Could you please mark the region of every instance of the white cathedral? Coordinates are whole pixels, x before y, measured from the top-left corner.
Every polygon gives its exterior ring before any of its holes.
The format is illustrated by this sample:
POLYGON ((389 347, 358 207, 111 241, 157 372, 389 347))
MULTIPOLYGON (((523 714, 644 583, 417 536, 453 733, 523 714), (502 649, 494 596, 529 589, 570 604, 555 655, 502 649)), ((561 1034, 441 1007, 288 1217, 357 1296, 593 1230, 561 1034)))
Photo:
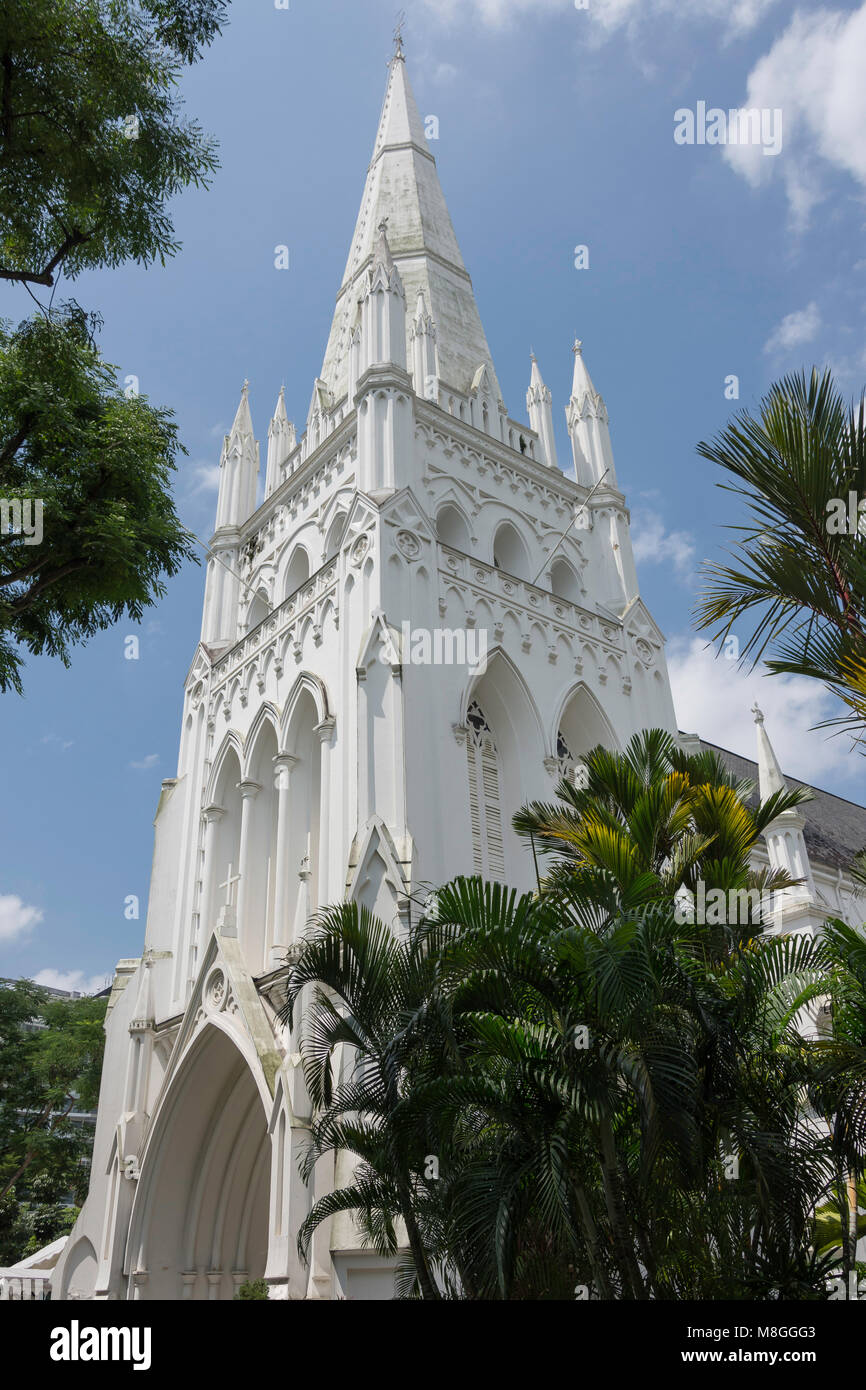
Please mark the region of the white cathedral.
MULTIPOLYGON (((510 827, 513 812, 530 799, 552 800, 558 780, 596 743, 620 747, 645 726, 677 731, 661 633, 639 595, 625 498, 618 488, 606 411, 577 342, 567 421, 573 456, 564 472, 557 459, 550 393, 533 359, 525 423, 509 416, 398 42, 349 257, 304 434, 298 440, 281 395, 269 428, 264 500, 258 506, 259 456, 246 385, 221 457, 216 526, 208 558, 201 639, 186 681, 177 775, 161 786, 144 954, 118 963, 107 1015, 107 1046, 89 1196, 52 1274, 52 1296, 59 1299, 230 1300, 244 1281, 264 1277, 274 1299, 392 1298, 391 1267, 363 1248, 349 1216, 319 1227, 308 1266, 297 1255, 296 1232, 312 1202, 348 1176, 341 1163, 322 1161, 308 1186, 297 1175, 310 1117, 298 1052, 278 1018, 291 953, 314 911, 345 898, 362 902, 401 931, 426 889, 464 872, 532 888, 531 861, 510 827), (485 635, 486 661, 460 662, 471 635, 485 635)), ((786 924, 815 930, 828 910, 855 917, 844 866, 866 839, 866 811, 824 793, 768 832, 768 857, 805 880, 782 904, 786 924)), ((783 780, 760 720, 758 777, 765 796, 783 780)), ((755 766, 731 757, 746 776, 755 766)))

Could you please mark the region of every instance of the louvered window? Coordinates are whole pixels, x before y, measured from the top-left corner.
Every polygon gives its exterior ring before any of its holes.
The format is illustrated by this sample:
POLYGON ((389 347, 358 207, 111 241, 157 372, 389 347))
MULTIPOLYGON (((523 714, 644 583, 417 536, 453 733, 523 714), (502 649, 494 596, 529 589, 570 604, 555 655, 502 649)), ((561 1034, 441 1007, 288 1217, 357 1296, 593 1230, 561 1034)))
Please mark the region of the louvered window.
POLYGON ((473 845, 473 862, 476 873, 492 878, 502 878, 504 874, 504 853, 499 768, 497 751, 492 731, 479 705, 473 701, 467 714, 468 732, 467 745, 470 811, 473 845))

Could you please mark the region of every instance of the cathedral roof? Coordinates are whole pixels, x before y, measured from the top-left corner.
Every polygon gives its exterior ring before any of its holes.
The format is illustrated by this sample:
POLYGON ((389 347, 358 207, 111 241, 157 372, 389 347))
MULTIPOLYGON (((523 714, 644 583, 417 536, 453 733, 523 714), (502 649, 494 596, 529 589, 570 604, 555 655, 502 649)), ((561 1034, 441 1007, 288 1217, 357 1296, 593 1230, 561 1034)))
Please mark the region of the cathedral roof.
POLYGON ((427 310, 436 323, 441 380, 458 391, 468 393, 480 366, 487 365, 497 396, 501 394, 468 272, 464 264, 401 50, 390 62, 387 88, 375 144, 321 372, 336 402, 346 393, 348 381, 348 351, 366 271, 372 265, 383 222, 387 227, 387 244, 404 286, 408 305, 414 305, 423 291, 427 310))
MULTIPOLYGON (((805 788, 812 793, 813 799, 798 808, 805 821, 804 835, 812 864, 826 868, 846 870, 855 856, 866 847, 866 808, 858 804, 812 786, 786 774, 784 779, 790 790, 805 788)), ((701 747, 716 753, 737 777, 759 783, 759 767, 757 762, 702 740, 701 747)))

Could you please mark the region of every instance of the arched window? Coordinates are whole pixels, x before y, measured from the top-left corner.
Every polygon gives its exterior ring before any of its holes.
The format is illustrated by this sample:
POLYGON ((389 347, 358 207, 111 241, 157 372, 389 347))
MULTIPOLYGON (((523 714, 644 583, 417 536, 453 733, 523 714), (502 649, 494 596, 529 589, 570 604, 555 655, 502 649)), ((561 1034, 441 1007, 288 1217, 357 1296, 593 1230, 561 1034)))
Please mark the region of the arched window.
POLYGON ((202 905, 206 905, 207 919, 200 923, 200 939, 203 944, 217 925, 222 908, 236 909, 238 904, 238 887, 240 880, 240 851, 242 804, 240 785, 242 778, 240 763, 233 749, 226 754, 222 763, 214 794, 215 821, 211 854, 205 868, 208 877, 202 897, 202 905))
POLYGON ((473 846, 473 861, 475 872, 486 877, 501 878, 504 874, 504 855, 499 762, 493 733, 479 704, 473 700, 467 712, 467 747, 470 815, 473 846))
POLYGON ((437 515, 436 527, 438 540, 446 545, 464 552, 468 552, 471 544, 468 527, 458 508, 451 504, 447 504, 440 509, 437 515))
POLYGON ((304 690, 299 696, 290 717, 286 737, 286 747, 295 758, 288 786, 288 824, 285 840, 287 851, 287 889, 285 901, 286 920, 278 926, 280 939, 290 941, 304 934, 310 914, 317 908, 319 853, 321 742, 315 731, 319 721, 316 705, 310 691, 304 690))
POLYGON ((248 786, 257 788, 246 809, 250 827, 246 839, 246 861, 240 868, 242 879, 238 895, 239 910, 238 933, 250 975, 255 976, 269 967, 273 933, 276 881, 277 805, 274 763, 278 750, 277 736, 271 721, 265 721, 260 728, 249 759, 248 786))
POLYGON ((303 546, 298 546, 293 553, 286 573, 285 588, 285 597, 289 598, 310 578, 310 563, 308 554, 303 546))
POLYGON ((495 567, 513 576, 527 580, 531 578, 527 550, 518 532, 510 522, 503 522, 497 529, 494 540, 493 557, 495 567))
POLYGON ((571 565, 564 558, 558 558, 554 563, 551 569, 551 589, 554 595, 572 602, 579 602, 581 597, 580 585, 576 574, 571 565))
POLYGON ((561 714, 558 733, 557 752, 562 774, 579 786, 583 784, 583 757, 594 748, 600 745, 610 749, 617 749, 617 741, 600 706, 586 688, 582 685, 573 692, 561 714))
POLYGON ((271 610, 268 595, 264 589, 260 589, 256 594, 249 608, 247 620, 247 631, 251 630, 266 618, 271 610))
POLYGON ((329 529, 325 546, 324 563, 329 563, 339 552, 347 519, 347 514, 341 511, 335 517, 329 529))

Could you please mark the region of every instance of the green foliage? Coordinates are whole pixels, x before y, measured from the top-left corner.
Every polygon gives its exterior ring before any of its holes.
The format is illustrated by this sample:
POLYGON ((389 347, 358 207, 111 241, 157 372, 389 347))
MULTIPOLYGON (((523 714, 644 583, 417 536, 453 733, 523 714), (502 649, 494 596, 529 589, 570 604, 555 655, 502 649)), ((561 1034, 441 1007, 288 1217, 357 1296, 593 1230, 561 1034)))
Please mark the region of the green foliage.
POLYGON ((0 324, 0 497, 42 501, 43 533, 41 544, 28 544, 24 534, 0 535, 0 689, 21 689, 19 644, 34 654, 47 653, 69 663, 71 647, 126 615, 136 621, 165 591, 163 577, 174 575, 193 553, 188 535, 178 521, 170 490, 171 475, 182 450, 170 412, 152 407, 144 396, 127 397, 118 386, 114 370, 103 361, 92 336, 92 323, 74 303, 48 318, 38 315, 15 329, 0 324))
POLYGON ((21 1183, 0 1202, 0 1267, 9 1267, 70 1232, 80 1209, 63 1198, 68 1194, 57 1183, 43 1175, 30 1183, 21 1183), (19 1193, 26 1194, 20 1201, 19 1193))
MULTIPOLYGON (((776 889, 792 882, 782 873, 760 876, 750 869, 748 856, 763 830, 776 816, 810 798, 803 789, 776 795, 762 807, 749 808, 744 802, 754 787, 737 779, 711 750, 686 755, 667 732, 651 729, 635 736, 623 755, 598 746, 583 757, 584 788, 563 779, 558 789, 558 805, 534 803, 515 816, 515 829, 543 855, 555 859, 543 886, 545 894, 555 896, 563 911, 594 920, 645 904, 668 901, 680 889, 693 893, 699 879, 708 890, 776 889)), ((744 923, 748 936, 751 922, 744 923)))
POLYGON ((92 1109, 97 1102, 104 1045, 105 999, 84 998, 77 1000, 53 999, 26 980, 0 990, 0 1201, 15 1189, 20 1202, 39 1179, 51 1188, 34 1189, 33 1196, 50 1204, 69 1191, 81 1202, 88 1186, 86 1169, 93 1133, 68 1118, 74 1109, 92 1109), (44 1026, 33 1028, 34 1019, 44 1026))
POLYGON ((516 823, 552 861, 538 894, 519 896, 501 885, 460 878, 437 892, 433 912, 400 938, 355 903, 328 910, 312 924, 290 976, 285 1020, 291 1024, 302 990, 307 1001, 300 1047, 314 1117, 304 1173, 325 1153, 344 1152, 355 1158, 352 1180, 315 1204, 299 1235, 302 1255, 321 1221, 351 1211, 368 1244, 382 1255, 404 1255, 399 1288, 406 1296, 494 1299, 671 1299, 827 1298, 831 1271, 850 1266, 850 1241, 827 1239, 825 1206, 843 1201, 847 1171, 864 1165, 862 1057, 851 1047, 863 1006, 862 936, 833 939, 764 935, 760 919, 706 926, 682 920, 674 902, 700 878, 732 889, 750 884, 749 854, 763 826, 780 814, 779 798, 749 810, 746 793, 711 756, 689 759, 661 731, 648 731, 619 755, 593 750, 584 792, 563 783, 558 806, 526 808, 516 823), (797 1026, 802 1009, 829 995, 854 1012, 834 1043, 806 1041, 797 1026))
POLYGON ((258 1279, 244 1282, 240 1287, 238 1292, 234 1297, 234 1301, 268 1301, 268 1283, 263 1279, 258 1279))
POLYGON ((60 268, 71 279, 86 269, 117 265, 130 258, 144 265, 174 255, 179 246, 166 208, 170 198, 189 184, 206 185, 218 164, 214 145, 196 122, 183 119, 177 81, 182 63, 194 61, 225 19, 226 3, 213 0, 7 0, 0 11, 0 278, 51 287, 60 268))
POLYGON ((855 408, 847 407, 829 372, 813 370, 808 380, 804 372, 786 377, 772 387, 756 415, 741 411, 713 442, 699 444, 699 454, 721 466, 732 480, 719 485, 743 498, 750 513, 748 523, 730 528, 738 533, 732 564, 706 564, 705 591, 698 610, 699 625, 719 640, 730 634, 746 636, 742 656, 755 662, 765 656, 769 671, 806 675, 820 681, 849 708, 847 723, 860 732, 866 723, 866 553, 859 530, 831 524, 830 504, 835 500, 848 508, 849 494, 866 499, 866 395, 855 408))

